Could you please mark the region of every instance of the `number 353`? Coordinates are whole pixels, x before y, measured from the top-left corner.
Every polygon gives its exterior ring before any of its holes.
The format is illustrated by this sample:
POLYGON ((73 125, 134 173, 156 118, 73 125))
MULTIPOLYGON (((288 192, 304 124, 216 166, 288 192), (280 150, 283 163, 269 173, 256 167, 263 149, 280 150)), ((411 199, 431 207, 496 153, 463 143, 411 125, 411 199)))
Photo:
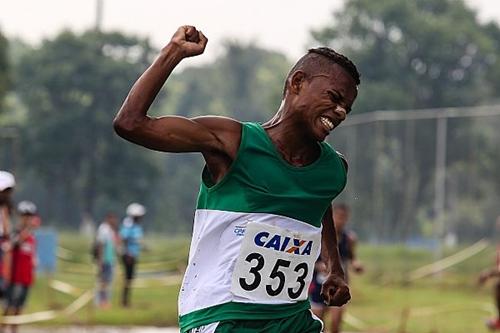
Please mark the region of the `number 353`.
MULTIPOLYGON (((306 285, 306 280, 309 270, 307 263, 303 262, 297 264, 291 268, 291 261, 283 259, 276 259, 272 270, 268 277, 272 280, 278 280, 277 287, 275 282, 265 285, 265 290, 268 295, 272 297, 278 296, 284 291, 285 285, 289 285, 288 280, 295 279, 295 286, 287 288, 286 292, 289 298, 293 300, 297 299, 302 293, 306 285), (295 273, 291 274, 286 274, 285 272, 291 269, 295 273)), ((274 264, 272 263, 266 263, 263 255, 259 253, 254 252, 250 254, 244 259, 252 265, 249 272, 254 276, 249 278, 239 278, 239 284, 241 288, 247 291, 253 291, 260 287, 263 280, 262 271, 266 264, 274 264)))

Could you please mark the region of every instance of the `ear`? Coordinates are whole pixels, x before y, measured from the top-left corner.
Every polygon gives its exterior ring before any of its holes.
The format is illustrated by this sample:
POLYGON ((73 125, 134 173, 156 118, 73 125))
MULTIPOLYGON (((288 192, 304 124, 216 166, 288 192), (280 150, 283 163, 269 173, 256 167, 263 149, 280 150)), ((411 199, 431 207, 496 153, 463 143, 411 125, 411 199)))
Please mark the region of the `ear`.
POLYGON ((294 72, 289 80, 289 82, 290 88, 289 86, 290 93, 294 94, 298 94, 302 88, 302 84, 305 82, 306 76, 304 72, 300 70, 298 70, 294 72))

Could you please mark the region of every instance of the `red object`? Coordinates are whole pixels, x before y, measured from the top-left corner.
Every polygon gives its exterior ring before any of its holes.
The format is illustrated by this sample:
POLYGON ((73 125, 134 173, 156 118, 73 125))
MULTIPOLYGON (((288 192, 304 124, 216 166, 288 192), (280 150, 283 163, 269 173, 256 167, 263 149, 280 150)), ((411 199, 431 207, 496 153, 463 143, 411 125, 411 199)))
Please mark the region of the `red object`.
POLYGON ((18 244, 13 248, 12 253, 12 278, 10 282, 20 284, 25 286, 29 286, 33 283, 34 277, 34 270, 35 252, 35 248, 36 244, 34 236, 32 234, 28 234, 20 240, 18 244))
POLYGON ((486 322, 486 326, 491 330, 500 330, 500 319, 498 318, 493 318, 495 319, 491 319, 486 322))
POLYGON ((10 251, 4 251, 3 247, 8 244, 8 238, 6 237, 0 237, 0 247, 2 247, 0 250, 2 252, 0 258, 0 277, 6 282, 10 281, 11 274, 10 273, 10 251))

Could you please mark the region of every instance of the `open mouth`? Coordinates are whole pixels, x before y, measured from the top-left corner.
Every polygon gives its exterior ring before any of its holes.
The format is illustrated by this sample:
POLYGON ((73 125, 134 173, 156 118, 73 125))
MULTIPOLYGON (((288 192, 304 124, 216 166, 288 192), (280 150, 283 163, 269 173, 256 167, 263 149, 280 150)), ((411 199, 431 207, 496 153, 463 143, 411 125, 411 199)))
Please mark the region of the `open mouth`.
POLYGON ((323 116, 321 116, 320 119, 321 122, 328 131, 332 131, 335 127, 335 125, 332 120, 327 117, 323 116))

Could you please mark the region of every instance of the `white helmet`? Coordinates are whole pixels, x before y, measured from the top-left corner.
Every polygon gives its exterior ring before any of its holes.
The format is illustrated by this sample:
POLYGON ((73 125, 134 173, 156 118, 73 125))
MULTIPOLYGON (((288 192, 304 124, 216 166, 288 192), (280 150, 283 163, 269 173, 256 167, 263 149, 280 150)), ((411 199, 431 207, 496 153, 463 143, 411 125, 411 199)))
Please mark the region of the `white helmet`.
POLYGON ((9 188, 11 188, 15 187, 15 180, 14 176, 10 173, 5 171, 0 171, 0 191, 3 191, 9 188))
POLYGON ((37 208, 35 204, 33 202, 29 201, 22 201, 18 204, 17 209, 20 215, 35 215, 37 212, 37 208))
POLYGON ((126 214, 131 217, 141 217, 145 215, 146 214, 146 210, 144 206, 138 203, 132 203, 128 205, 126 209, 126 214))

